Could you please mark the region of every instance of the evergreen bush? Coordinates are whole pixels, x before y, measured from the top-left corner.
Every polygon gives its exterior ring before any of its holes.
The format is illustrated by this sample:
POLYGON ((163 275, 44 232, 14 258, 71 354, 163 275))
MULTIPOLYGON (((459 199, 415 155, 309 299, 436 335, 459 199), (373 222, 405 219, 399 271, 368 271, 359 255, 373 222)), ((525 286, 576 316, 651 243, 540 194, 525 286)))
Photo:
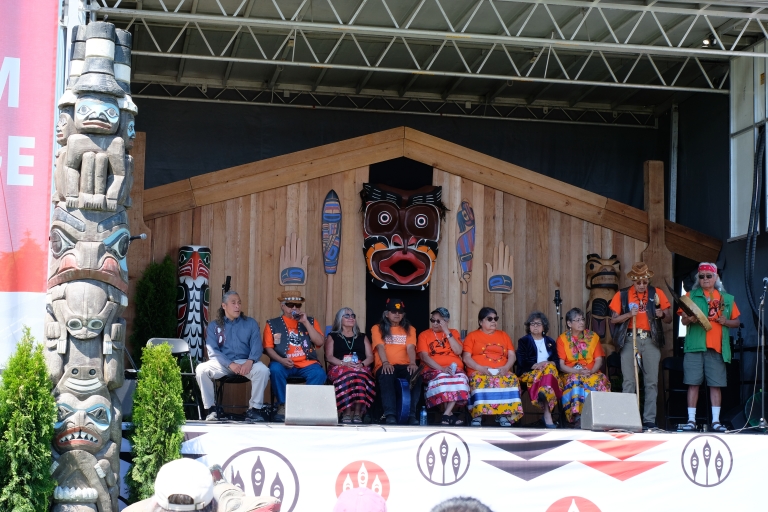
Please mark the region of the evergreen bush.
POLYGON ((182 400, 182 384, 178 365, 168 344, 156 345, 143 348, 142 363, 134 396, 133 409, 133 430, 130 437, 133 445, 133 464, 127 475, 126 481, 132 502, 148 498, 154 493, 154 481, 161 466, 170 461, 182 457, 180 452, 183 436, 180 427, 185 421, 182 400))
POLYGON ((150 263, 137 283, 134 301, 135 307, 135 317, 133 323, 133 332, 130 338, 130 345, 135 359, 148 339, 155 337, 168 338, 175 338, 177 330, 177 307, 176 303, 177 283, 177 270, 175 261, 167 255, 161 263, 150 263))
POLYGON ((0 510, 12 510, 16 512, 31 512, 47 510, 56 484, 49 473, 52 462, 51 444, 54 434, 54 423, 56 419, 56 405, 41 345, 35 345, 29 328, 25 326, 23 336, 3 373, 0 393, 0 510))

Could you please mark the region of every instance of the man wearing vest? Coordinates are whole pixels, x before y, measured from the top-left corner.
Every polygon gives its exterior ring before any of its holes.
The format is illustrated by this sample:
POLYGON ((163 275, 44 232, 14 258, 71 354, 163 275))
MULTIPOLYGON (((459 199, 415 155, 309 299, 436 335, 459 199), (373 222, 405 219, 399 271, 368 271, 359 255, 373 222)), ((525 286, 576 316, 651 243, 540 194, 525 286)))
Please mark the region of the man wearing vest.
POLYGON ((316 349, 324 344, 324 340, 319 323, 300 310, 305 300, 298 291, 283 291, 277 299, 280 303, 283 316, 268 320, 264 332, 264 347, 271 360, 270 367, 271 386, 278 399, 278 409, 274 417, 275 421, 281 422, 285 421, 286 381, 291 377, 303 377, 308 385, 323 385, 326 380, 326 374, 318 360, 316 349))
POLYGON ((660 359, 660 350, 665 341, 661 322, 672 323, 671 305, 663 292, 650 285, 650 279, 654 274, 645 263, 637 262, 627 274, 628 278, 634 282, 632 286, 621 290, 615 294, 609 306, 612 313, 611 324, 615 325, 613 341, 620 354, 623 380, 623 393, 637 393, 637 386, 634 377, 634 355, 632 318, 635 318, 637 333, 636 344, 642 367, 645 395, 643 411, 643 428, 656 428, 658 374, 660 359))
POLYGON ((721 403, 721 388, 726 386, 726 364, 731 362, 730 335, 730 328, 738 327, 740 314, 732 295, 726 293, 717 272, 715 263, 701 263, 698 268, 698 278, 691 291, 686 293, 707 317, 712 327, 710 331, 706 331, 695 316, 688 316, 680 308, 681 321, 687 328, 684 347, 684 383, 689 386, 687 395, 688 415, 689 420, 682 430, 691 431, 696 430, 695 417, 699 388, 705 376, 710 390, 710 397, 712 409, 712 421, 711 430, 715 432, 724 432, 728 429, 719 422, 721 403))

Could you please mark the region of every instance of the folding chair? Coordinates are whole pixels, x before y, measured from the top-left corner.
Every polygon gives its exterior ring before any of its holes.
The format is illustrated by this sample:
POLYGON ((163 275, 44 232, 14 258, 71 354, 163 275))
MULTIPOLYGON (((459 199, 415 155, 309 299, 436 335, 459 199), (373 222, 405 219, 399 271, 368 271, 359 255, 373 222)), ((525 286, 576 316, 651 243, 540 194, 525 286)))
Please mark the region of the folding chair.
POLYGON ((170 345, 172 354, 176 359, 179 366, 183 389, 190 391, 192 402, 183 403, 185 410, 185 416, 187 408, 194 408, 197 412, 197 419, 202 420, 202 415, 200 393, 197 384, 195 370, 195 361, 191 356, 188 344, 186 340, 175 338, 152 338, 147 341, 146 346, 152 346, 166 344, 170 345), (183 359, 188 358, 191 370, 190 372, 184 372, 183 359))

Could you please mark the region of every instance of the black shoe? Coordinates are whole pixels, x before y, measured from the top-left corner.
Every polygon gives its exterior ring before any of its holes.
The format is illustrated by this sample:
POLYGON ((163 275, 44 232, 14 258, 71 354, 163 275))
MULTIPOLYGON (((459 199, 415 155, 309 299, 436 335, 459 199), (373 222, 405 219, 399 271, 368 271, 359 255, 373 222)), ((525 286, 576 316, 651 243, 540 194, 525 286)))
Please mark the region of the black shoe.
POLYGON ((389 425, 393 425, 397 424, 397 421, 394 415, 387 415, 385 419, 385 424, 389 425))
POLYGON ((537 398, 538 403, 543 404, 547 404, 548 402, 545 392, 540 390, 538 393, 537 398))
POLYGON ((280 404, 278 407, 276 412, 273 417, 273 421, 276 422, 283 423, 285 420, 285 404, 280 404))
POLYGON ((643 422, 641 426, 645 429, 653 429, 658 428, 655 422, 643 422))
POLYGON ((415 415, 411 414, 408 419, 408 425, 418 425, 420 424, 419 420, 415 415))
POLYGON ((249 408, 245 414, 245 420, 252 423, 259 422, 264 422, 265 420, 261 410, 253 408, 249 408))

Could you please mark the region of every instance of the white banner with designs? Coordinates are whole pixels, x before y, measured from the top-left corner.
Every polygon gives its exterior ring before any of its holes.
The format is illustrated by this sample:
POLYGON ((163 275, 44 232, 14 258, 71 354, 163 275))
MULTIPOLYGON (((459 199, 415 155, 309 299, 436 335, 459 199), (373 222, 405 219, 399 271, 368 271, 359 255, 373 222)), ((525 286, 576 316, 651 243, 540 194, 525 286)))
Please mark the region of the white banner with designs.
POLYGON ((683 507, 687 510, 753 510, 765 480, 765 455, 768 451, 768 437, 751 435, 678 434, 616 434, 569 430, 550 431, 512 428, 434 428, 365 426, 361 427, 297 427, 268 425, 185 425, 185 440, 181 453, 210 465, 217 463, 223 467, 226 478, 250 494, 280 496, 283 500, 282 512, 331 512, 338 496, 345 488, 365 486, 384 496, 389 512, 428 511, 442 500, 457 496, 474 496, 497 512, 524 510, 528 512, 642 512, 683 507))

